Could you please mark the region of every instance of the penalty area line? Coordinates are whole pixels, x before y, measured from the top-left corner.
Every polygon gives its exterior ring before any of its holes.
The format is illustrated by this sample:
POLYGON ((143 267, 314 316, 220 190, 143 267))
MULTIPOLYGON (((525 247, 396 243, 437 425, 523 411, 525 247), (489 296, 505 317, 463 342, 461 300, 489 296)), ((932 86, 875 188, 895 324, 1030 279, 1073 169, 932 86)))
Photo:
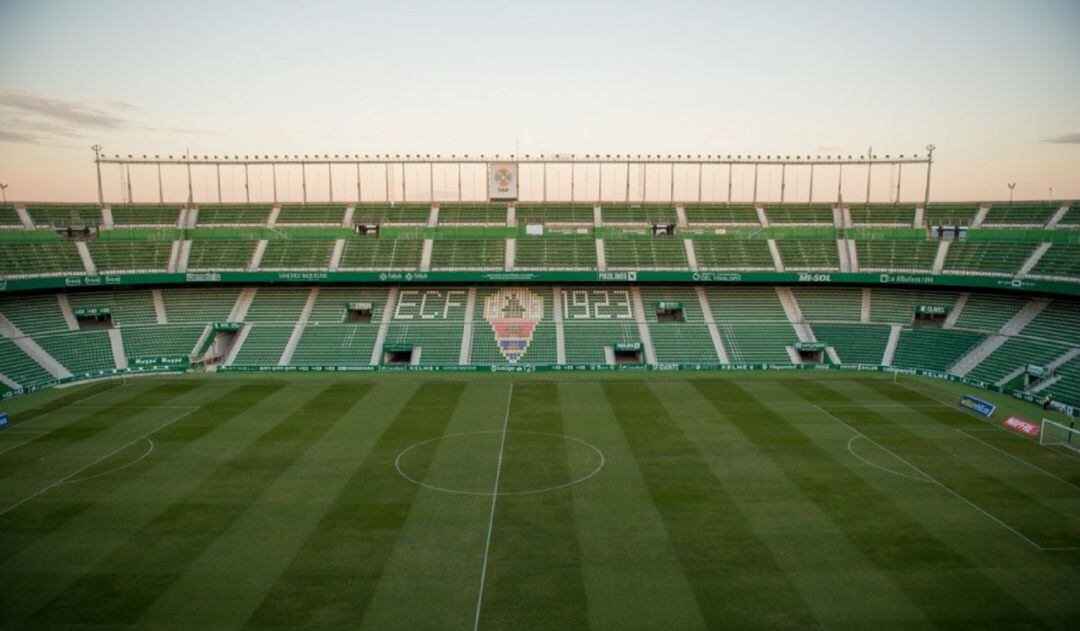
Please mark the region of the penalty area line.
MULTIPOLYGON (((144 439, 149 440, 149 436, 188 416, 201 408, 195 406, 187 412, 167 422, 155 429, 132 440, 58 480, 39 490, 10 506, 0 511, 0 516, 4 515, 18 507, 52 489, 64 484, 79 474, 88 469, 144 439)), ((152 451, 154 444, 150 441, 152 451)), ((148 451, 143 457, 150 455, 148 451)))
POLYGON ((868 441, 894 456, 898 460, 908 466, 934 484, 960 500, 986 517, 1009 531, 1035 548, 1042 552, 1051 551, 1074 550, 1078 548, 1045 547, 1037 543, 1010 525, 944 484, 891 450, 885 447, 870 437, 864 434, 817 404, 811 403, 815 408, 850 430, 862 436, 868 441))
POLYGON ((499 485, 509 418, 514 385, 512 381, 510 384, 503 424, 495 478, 493 487, 491 504, 485 544, 481 577, 474 621, 474 631, 479 628, 489 555, 496 507, 499 494, 499 485))

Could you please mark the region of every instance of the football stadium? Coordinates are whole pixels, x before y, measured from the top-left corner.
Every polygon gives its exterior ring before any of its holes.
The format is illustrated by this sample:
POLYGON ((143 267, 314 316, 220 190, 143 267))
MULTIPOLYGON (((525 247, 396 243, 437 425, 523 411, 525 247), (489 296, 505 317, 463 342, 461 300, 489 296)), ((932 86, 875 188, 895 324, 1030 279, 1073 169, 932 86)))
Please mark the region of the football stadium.
POLYGON ((1076 2, 796 2, 433 2, 0 1, 0 629, 804 630, 1080 629, 1080 7, 1076 2))
POLYGON ((900 157, 592 156, 470 158, 453 156, 137 157, 95 154, 97 173, 120 172, 131 200, 132 168, 206 172, 300 169, 305 198, 318 172, 332 197, 335 170, 355 174, 355 201, 199 202, 192 187, 185 203, 9 203, 2 210, 1 379, 8 426, 0 432, 0 485, 5 619, 15 625, 116 624, 203 626, 550 627, 1071 626, 1080 550, 1080 223, 1080 209, 1067 202, 705 202, 700 187, 712 171, 864 170, 919 171, 929 190, 932 153, 900 157), (407 184, 410 170, 433 177, 436 168, 485 174, 486 200, 418 202, 407 184), (519 180, 540 176, 544 195, 568 163, 571 191, 601 184, 605 170, 622 176, 622 202, 519 200, 519 180), (650 170, 668 172, 671 201, 646 203, 650 170), (677 201, 674 184, 681 172, 700 186, 693 201, 677 201), (381 202, 361 198, 381 179, 381 202))

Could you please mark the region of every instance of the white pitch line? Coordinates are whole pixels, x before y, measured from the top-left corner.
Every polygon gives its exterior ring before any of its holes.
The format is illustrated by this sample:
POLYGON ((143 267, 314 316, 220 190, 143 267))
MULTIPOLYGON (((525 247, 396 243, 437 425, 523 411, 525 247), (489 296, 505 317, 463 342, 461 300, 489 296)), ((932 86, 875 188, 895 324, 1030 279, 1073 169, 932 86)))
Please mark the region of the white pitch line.
POLYGON ((474 631, 479 628, 479 624, 486 578, 486 572, 488 564, 490 547, 497 500, 499 495, 498 491, 509 417, 513 391, 513 383, 511 381, 502 430, 502 434, 493 491, 484 551, 483 563, 474 623, 474 631))
POLYGON ((75 407, 77 404, 118 389, 123 387, 127 384, 121 384, 113 388, 109 388, 99 392, 94 393, 65 405, 42 413, 26 421, 20 421, 16 423, 12 423, 11 427, 19 427, 54 413, 70 409, 92 409, 88 406, 75 407))
POLYGON ((1050 477, 1066 484, 1075 489, 1080 490, 1080 486, 1078 486, 1069 481, 1059 477, 1048 471, 993 445, 974 436, 963 430, 956 429, 956 431, 986 446, 1007 456, 1012 459, 1025 465, 1050 477))
POLYGON ((6 431, 3 433, 9 433, 28 434, 32 436, 15 444, 11 445, 0 451, 0 455, 34 441, 39 437, 48 433, 49 432, 23 431, 16 432, 14 431, 6 431))
POLYGON ((1 511, 0 516, 4 515, 12 510, 54 488, 63 484, 75 476, 104 460, 145 438, 184 418, 200 408, 201 407, 194 407, 186 413, 176 418, 171 420, 150 432, 138 437, 116 449, 56 481, 1 511))
POLYGON ((1040 551, 1061 550, 1073 550, 1079 548, 1049 548, 1041 546, 1008 524, 950 488, 938 480, 879 443, 872 438, 867 436, 818 405, 811 403, 814 407, 850 430, 861 435, 874 444, 925 477, 933 483, 976 510, 991 520, 998 524, 1040 551))

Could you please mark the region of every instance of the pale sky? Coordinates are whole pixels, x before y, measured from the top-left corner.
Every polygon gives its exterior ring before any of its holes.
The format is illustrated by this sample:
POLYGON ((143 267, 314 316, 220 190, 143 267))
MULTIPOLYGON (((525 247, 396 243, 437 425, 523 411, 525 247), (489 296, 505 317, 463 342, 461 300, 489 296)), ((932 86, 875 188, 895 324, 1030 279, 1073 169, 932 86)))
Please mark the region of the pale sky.
MULTIPOLYGON (((1080 199, 1080 1, 1059 1, 745 2, 490 2, 208 2, 0 0, 0 179, 10 200, 97 200, 90 144, 121 154, 287 154, 526 153, 755 154, 865 154, 924 154, 927 143, 936 145, 932 200, 998 200, 1008 198, 1007 182, 1016 182, 1016 199, 1080 199)), ((900 195, 905 200, 922 199, 923 170, 905 168, 900 195)), ((157 179, 148 171, 135 176, 135 201, 157 201, 157 179)), ((888 168, 874 171, 873 199, 886 202, 896 194, 888 168)), ((865 170, 845 176, 845 199, 865 199, 865 170)), ((761 172, 759 199, 777 198, 780 174, 761 172)), ((835 198, 836 180, 822 173, 815 182, 815 199, 835 198)), ((121 201, 120 173, 114 168, 105 172, 106 198, 121 201)), ((726 192, 726 172, 705 175, 706 197, 726 192)), ((281 198, 298 198, 299 174, 281 174, 281 198)), ((197 199, 216 195, 212 173, 196 174, 197 199)), ((806 173, 789 174, 787 196, 806 195, 806 173)), ((675 177, 679 198, 696 188, 696 171, 675 177)), ((179 173, 166 179, 166 198, 186 198, 179 173)), ((334 174, 339 198, 355 187, 355 173, 334 174)), ((226 175, 224 199, 240 199, 239 174, 226 175)), ((408 175, 417 195, 427 196, 427 171, 408 175)), ((325 173, 309 174, 311 193, 328 193, 325 173)), ((456 189, 456 174, 437 173, 437 192, 456 189)), ((668 195, 667 174, 649 175, 657 197, 668 195)), ((735 174, 736 198, 750 199, 746 173, 735 174)), ((266 175, 253 175, 253 197, 268 196, 266 175)), ((552 174, 548 189, 568 191, 568 177, 552 174)), ((382 172, 363 175, 364 187, 382 186, 382 172)), ((525 194, 537 194, 536 179, 523 172, 525 194)), ((625 187, 620 175, 604 186, 625 187)))

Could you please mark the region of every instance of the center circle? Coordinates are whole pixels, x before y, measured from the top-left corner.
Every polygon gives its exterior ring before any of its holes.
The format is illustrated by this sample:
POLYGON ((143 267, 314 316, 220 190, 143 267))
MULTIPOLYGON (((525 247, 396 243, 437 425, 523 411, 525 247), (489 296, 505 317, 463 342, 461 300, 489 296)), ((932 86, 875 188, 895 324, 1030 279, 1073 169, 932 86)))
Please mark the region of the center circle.
POLYGON ((502 431, 490 430, 446 435, 417 443, 401 451, 395 459, 395 470, 405 479, 424 488, 457 494, 491 496, 495 493, 495 480, 498 473, 498 495, 526 495, 558 490, 584 482, 595 475, 604 467, 604 454, 595 446, 582 440, 561 434, 523 430, 505 431, 505 443, 502 431))

